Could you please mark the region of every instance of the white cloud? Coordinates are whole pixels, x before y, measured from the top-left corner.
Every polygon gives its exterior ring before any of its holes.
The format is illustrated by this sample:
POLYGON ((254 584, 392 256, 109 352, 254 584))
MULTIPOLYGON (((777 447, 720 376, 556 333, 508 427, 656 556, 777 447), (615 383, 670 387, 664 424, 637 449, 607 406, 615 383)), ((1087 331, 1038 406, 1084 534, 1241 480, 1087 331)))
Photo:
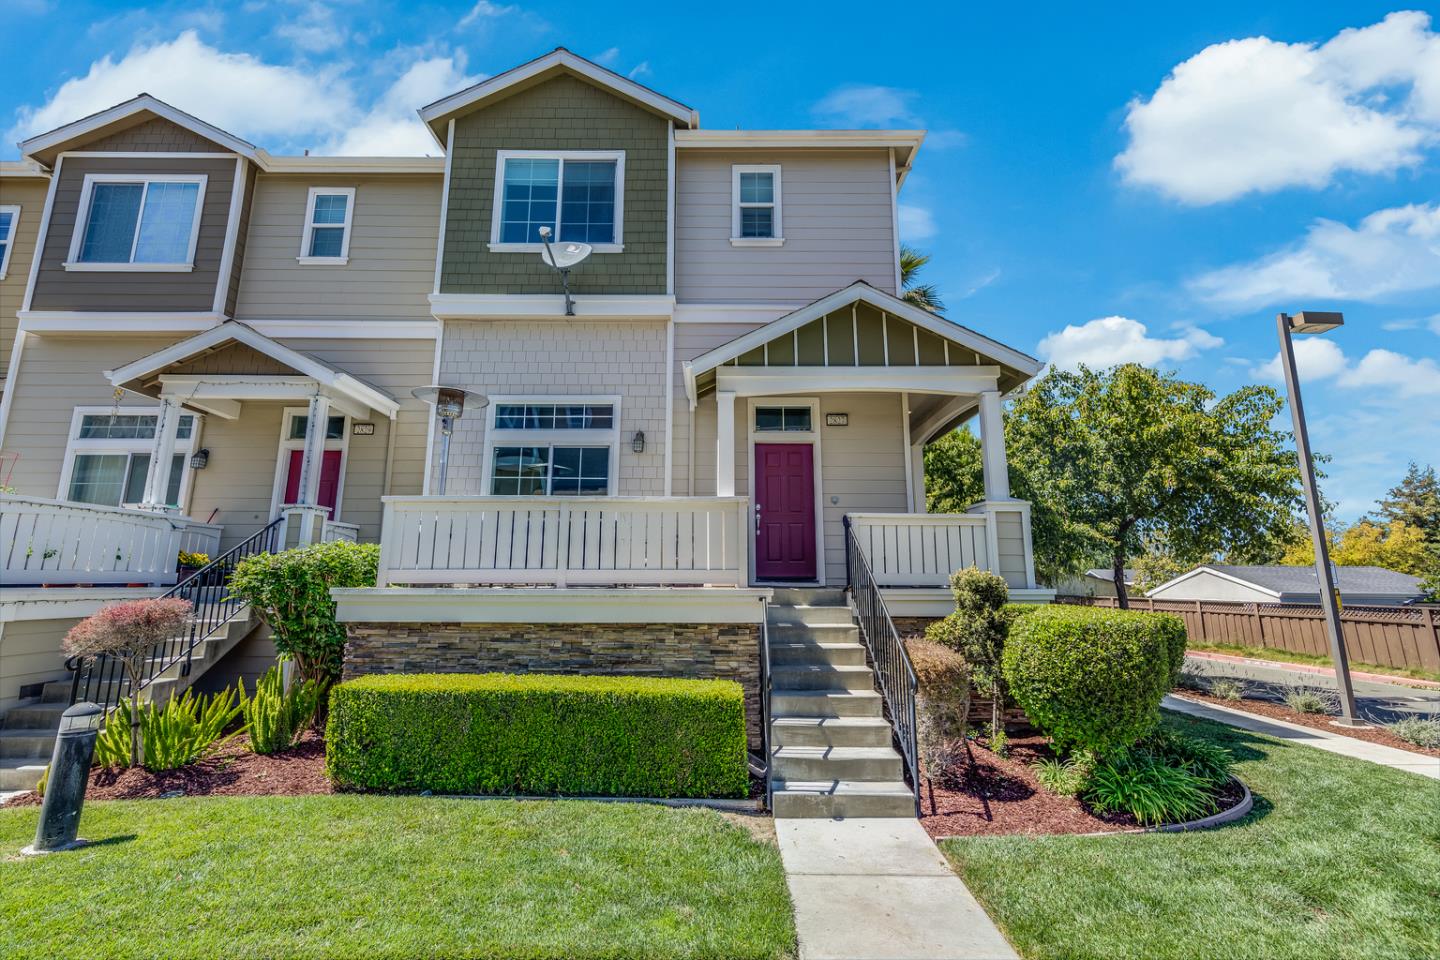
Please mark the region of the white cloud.
POLYGON ((648 75, 652 72, 649 62, 648 61, 642 61, 629 71, 627 77, 632 80, 636 80, 640 77, 648 75))
MULTIPOLYGON (((1301 337, 1294 341, 1297 369, 1302 382, 1329 381, 1342 388, 1365 390, 1369 397, 1382 402, 1405 401, 1419 398, 1440 397, 1440 364, 1428 357, 1413 358, 1387 349, 1372 349, 1357 362, 1351 362, 1336 343, 1327 339, 1301 337)), ((1277 382, 1284 381, 1278 354, 1264 364, 1254 367, 1251 372, 1256 378, 1277 382)))
POLYGON ((620 54, 620 48, 612 46, 592 58, 595 62, 608 67, 617 62, 620 54))
POLYGON ((408 67, 369 110, 326 146, 326 153, 365 156, 439 155, 441 150, 414 112, 419 107, 478 82, 482 77, 465 75, 463 57, 453 55, 419 60, 408 67))
POLYGON ((464 28, 475 24, 498 19, 519 11, 519 7, 515 5, 499 4, 494 3, 489 0, 479 0, 458 23, 459 27, 464 28))
POLYGON ((1091 320, 1083 325, 1070 325, 1043 338, 1038 345, 1040 357, 1059 367, 1072 369, 1081 364, 1098 369, 1131 362, 1150 366, 1187 360, 1202 350, 1219 347, 1224 341, 1201 329, 1192 329, 1175 338, 1151 337, 1144 323, 1120 315, 1091 320))
POLYGON ((1429 329, 1435 334, 1440 335, 1440 313, 1431 317, 1428 323, 1429 329))
POLYGON ((901 236, 907 242, 931 239, 938 231, 932 213, 928 208, 903 203, 896 206, 901 236))
POLYGON ((1188 283, 1192 291, 1210 303, 1243 309, 1309 297, 1360 300, 1440 286, 1440 203, 1433 205, 1416 204, 1381 210, 1366 217, 1354 228, 1330 220, 1317 220, 1300 243, 1251 263, 1228 266, 1196 277, 1188 283))
POLYGON ((813 113, 823 120, 858 128, 918 125, 922 123, 909 105, 918 95, 913 91, 888 86, 850 84, 836 88, 814 105, 813 113))
POLYGON ((1204 204, 1228 200, 1253 191, 1266 192, 1292 186, 1322 187, 1341 171, 1378 174, 1419 163, 1424 147, 1440 141, 1440 35, 1430 29, 1430 16, 1417 11, 1394 12, 1376 25, 1343 31, 1323 46, 1255 37, 1214 44, 1174 68, 1149 99, 1130 102, 1125 123, 1131 141, 1115 162, 1127 182, 1153 187, 1185 203, 1204 204))
POLYGON ((349 33, 337 22, 333 9, 327 4, 313 1, 302 4, 301 13, 296 18, 282 21, 275 29, 276 35, 288 41, 301 50, 313 53, 321 53, 340 47, 348 41, 349 33))
POLYGON ((67 80, 42 107, 22 107, 7 139, 16 140, 44 132, 146 92, 222 128, 251 139, 267 136, 290 137, 341 129, 356 110, 350 88, 333 69, 304 69, 268 64, 251 55, 225 53, 201 41, 193 30, 187 30, 171 41, 135 46, 118 61, 108 55, 92 64, 87 74, 67 80))

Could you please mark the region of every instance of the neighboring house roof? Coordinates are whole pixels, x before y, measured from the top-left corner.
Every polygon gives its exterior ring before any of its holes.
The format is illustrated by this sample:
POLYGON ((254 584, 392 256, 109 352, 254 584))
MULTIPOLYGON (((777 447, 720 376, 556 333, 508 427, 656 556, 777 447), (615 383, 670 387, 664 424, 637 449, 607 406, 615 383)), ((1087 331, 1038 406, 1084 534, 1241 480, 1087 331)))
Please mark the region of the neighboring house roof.
MULTIPOLYGON (((1038 360, 979 333, 912 305, 863 281, 856 281, 850 285, 738 337, 683 364, 687 394, 693 402, 698 395, 697 381, 700 376, 738 358, 764 344, 858 301, 862 301, 949 341, 978 352, 1015 371, 1021 382, 1037 373, 1042 365, 1038 360)), ((961 372, 964 367, 945 368, 961 372)))
MULTIPOLYGON (((1093 568, 1085 571, 1085 576, 1106 581, 1107 582, 1113 582, 1113 571, 1109 568, 1093 568)), ((1135 571, 1130 568, 1124 568, 1123 573, 1124 581, 1126 585, 1130 585, 1134 583, 1135 579, 1135 571)))
MULTIPOLYGON (((1287 594, 1319 594, 1318 580, 1314 566, 1205 564, 1149 591, 1152 595, 1206 571, 1253 587, 1276 596, 1287 594)), ((1338 566, 1337 586, 1342 594, 1349 593, 1360 595, 1409 597, 1423 595, 1419 578, 1375 566, 1338 566)))
POLYGON ((129 100, 20 142, 19 146, 24 157, 49 166, 67 147, 121 131, 153 117, 160 117, 263 166, 261 151, 253 144, 197 118, 146 93, 142 93, 129 100))
POLYGON ((442 148, 445 144, 445 128, 451 117, 474 109, 483 102, 541 82, 561 73, 577 75, 651 111, 670 118, 684 127, 693 128, 699 125, 698 111, 563 48, 558 49, 420 108, 418 113, 442 148))

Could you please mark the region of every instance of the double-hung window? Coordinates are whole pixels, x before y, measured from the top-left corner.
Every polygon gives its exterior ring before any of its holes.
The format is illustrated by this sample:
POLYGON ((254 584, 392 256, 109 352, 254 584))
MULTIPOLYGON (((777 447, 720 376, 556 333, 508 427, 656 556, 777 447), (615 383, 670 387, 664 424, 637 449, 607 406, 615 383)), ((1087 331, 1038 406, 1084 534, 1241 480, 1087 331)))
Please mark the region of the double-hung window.
POLYGON ((783 244, 781 216, 781 165, 737 165, 732 165, 732 224, 731 243, 736 246, 777 246, 783 244))
POLYGON ((4 279, 8 272, 8 268, 17 228, 20 211, 20 207, 12 205, 0 206, 0 279, 4 279))
MULTIPOLYGON (((157 415, 132 408, 97 408, 77 408, 74 414, 59 494, 61 499, 115 507, 139 503, 142 499, 155 437, 157 415)), ((188 459, 195 439, 196 419, 192 413, 180 414, 165 503, 179 506, 188 487, 188 459)))
POLYGON ((618 401, 613 398, 497 398, 493 406, 487 440, 488 494, 499 496, 600 496, 613 494, 618 444, 618 401))
POLYGON ((192 271, 206 183, 205 175, 167 175, 87 174, 84 180, 66 270, 123 270, 192 271))
POLYGON ((311 187, 308 194, 300 254, 297 259, 301 264, 316 265, 345 265, 348 261, 355 196, 355 188, 343 187, 311 187))
POLYGON ((618 252, 623 242, 623 210, 624 152, 572 151, 553 153, 529 151, 498 151, 496 189, 492 227, 491 250, 539 250, 541 226, 551 229, 550 241, 589 243, 599 252, 618 252))

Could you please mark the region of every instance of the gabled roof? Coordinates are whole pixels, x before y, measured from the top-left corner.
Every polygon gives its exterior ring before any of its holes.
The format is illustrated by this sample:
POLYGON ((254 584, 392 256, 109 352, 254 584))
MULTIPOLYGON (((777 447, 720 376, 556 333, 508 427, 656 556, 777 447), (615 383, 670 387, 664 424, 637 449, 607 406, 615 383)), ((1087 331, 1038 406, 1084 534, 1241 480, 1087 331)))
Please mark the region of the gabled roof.
MULTIPOLYGON (((1114 578, 1112 569, 1108 568, 1092 568, 1085 571, 1085 576, 1095 579, 1113 583, 1114 578)), ((1127 586, 1134 583, 1135 579, 1135 571, 1131 568, 1124 568, 1123 572, 1124 582, 1127 586)))
POLYGON ((24 157, 52 166, 56 156, 72 145, 118 132, 152 117, 159 117, 169 121, 263 166, 261 153, 254 145, 143 92, 130 100, 22 141, 19 146, 24 157))
MULTIPOLYGON (((1152 594, 1207 571, 1232 581, 1248 585, 1277 597, 1286 594, 1319 594, 1318 578, 1314 566, 1204 564, 1151 590, 1152 594)), ((1342 593, 1406 597, 1423 595, 1419 578, 1375 566, 1338 566, 1337 586, 1342 593)))
POLYGON ((858 302, 865 302, 886 314, 893 315, 953 343, 977 352, 1013 369, 1026 378, 1038 373, 1042 366, 1039 361, 979 333, 918 308, 863 281, 856 281, 850 285, 715 348, 683 364, 688 388, 692 389, 696 378, 765 344, 837 310, 858 302))
POLYGON ((152 378, 169 367, 233 344, 242 344, 286 366, 347 398, 389 416, 394 416, 399 408, 398 403, 386 393, 320 360, 285 346, 238 321, 229 320, 116 369, 105 371, 105 376, 116 387, 129 385, 152 378))
POLYGON ((445 127, 452 116, 475 109, 481 103, 566 72, 581 77, 653 112, 669 118, 686 128, 699 127, 698 111, 560 47, 549 53, 420 108, 418 113, 441 146, 445 146, 445 127))

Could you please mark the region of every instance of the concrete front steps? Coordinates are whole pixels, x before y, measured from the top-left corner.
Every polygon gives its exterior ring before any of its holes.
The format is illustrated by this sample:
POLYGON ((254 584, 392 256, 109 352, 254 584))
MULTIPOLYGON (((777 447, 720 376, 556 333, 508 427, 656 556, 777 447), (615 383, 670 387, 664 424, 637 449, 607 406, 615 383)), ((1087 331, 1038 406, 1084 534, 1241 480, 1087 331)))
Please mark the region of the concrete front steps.
POLYGON ((841 590, 777 590, 775 602, 769 606, 768 625, 771 678, 770 720, 772 809, 776 818, 858 817, 914 817, 914 796, 904 781, 903 761, 892 745, 892 732, 857 630, 841 590))
MULTIPOLYGON (((67 679, 44 684, 41 697, 22 701, 7 712, 0 723, 0 792, 33 789, 50 762, 61 715, 69 705, 71 681, 67 679)), ((258 625, 246 609, 196 646, 192 654, 190 675, 181 677, 181 664, 172 665, 142 689, 141 702, 161 702, 189 687, 258 625)), ((110 683, 91 687, 90 696, 101 699, 112 691, 110 683)))

